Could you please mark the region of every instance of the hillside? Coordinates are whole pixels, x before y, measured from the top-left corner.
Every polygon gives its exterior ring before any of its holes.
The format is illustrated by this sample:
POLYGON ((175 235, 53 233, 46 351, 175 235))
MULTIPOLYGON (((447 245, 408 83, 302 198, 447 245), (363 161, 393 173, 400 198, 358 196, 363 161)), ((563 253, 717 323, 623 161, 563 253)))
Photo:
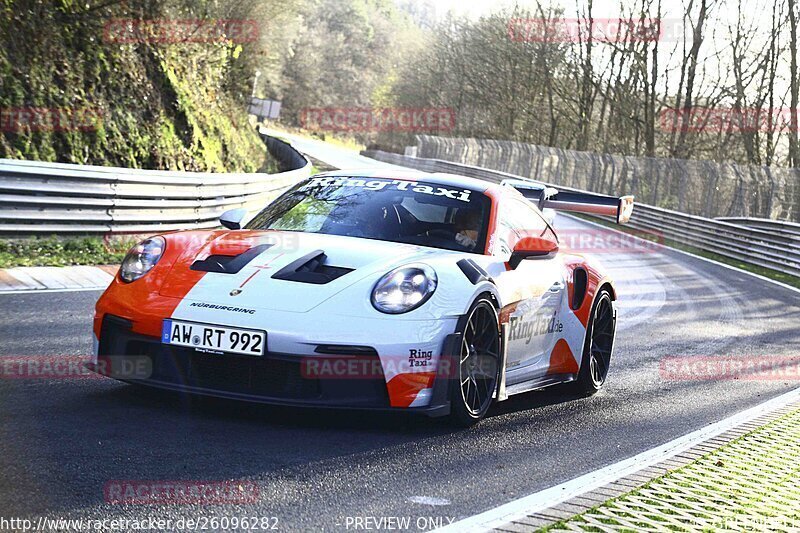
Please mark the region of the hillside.
POLYGON ((200 171, 257 171, 267 164, 264 146, 247 120, 243 98, 236 102, 227 89, 231 64, 241 52, 241 45, 228 40, 215 42, 166 42, 144 38, 116 38, 108 32, 115 20, 134 18, 153 19, 153 13, 134 12, 123 3, 99 4, 97 8, 67 0, 40 2, 29 0, 0 0, 0 33, 6 46, 0 48, 0 131, 0 157, 143 168, 200 171))

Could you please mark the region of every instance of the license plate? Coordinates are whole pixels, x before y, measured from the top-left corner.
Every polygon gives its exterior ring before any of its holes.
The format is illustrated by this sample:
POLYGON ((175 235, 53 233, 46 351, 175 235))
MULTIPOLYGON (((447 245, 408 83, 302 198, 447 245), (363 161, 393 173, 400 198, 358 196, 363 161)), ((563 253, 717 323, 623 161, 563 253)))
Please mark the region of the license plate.
POLYGON ((221 353, 231 353, 255 356, 262 356, 265 350, 266 340, 266 332, 262 331, 195 323, 168 319, 163 321, 162 334, 162 343, 166 344, 189 347, 208 352, 221 353))

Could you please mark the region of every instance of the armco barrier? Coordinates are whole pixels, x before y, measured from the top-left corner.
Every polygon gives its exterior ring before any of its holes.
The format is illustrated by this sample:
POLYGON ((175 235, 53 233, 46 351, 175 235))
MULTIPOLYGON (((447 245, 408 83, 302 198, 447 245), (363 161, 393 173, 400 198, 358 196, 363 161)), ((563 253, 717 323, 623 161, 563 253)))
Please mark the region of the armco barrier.
MULTIPOLYGON (((774 231, 775 221, 769 221, 772 225, 763 229, 753 224, 744 225, 727 221, 710 219, 637 203, 634 209, 634 214, 628 225, 636 229, 650 230, 671 241, 720 255, 735 260, 800 277, 800 236, 790 231, 774 231)), ((509 173, 440 160, 411 157, 387 152, 368 150, 361 154, 388 163, 413 168, 427 172, 438 172, 464 175, 498 183, 507 178, 526 179, 509 173)), ((573 190, 562 186, 557 186, 562 189, 573 190)), ((795 227, 789 223, 788 228, 795 227)))
POLYGON ((715 219, 717 220, 729 222, 742 226, 749 227, 756 229, 767 230, 773 233, 792 235, 800 238, 800 223, 766 219, 742 217, 726 217, 715 219))
POLYGON ((227 209, 244 208, 253 211, 260 209, 290 186, 311 173, 311 163, 286 142, 262 134, 267 147, 280 164, 281 172, 277 174, 254 173, 250 174, 198 173, 142 170, 4 159, 0 160, 0 234, 43 234, 142 233, 181 229, 218 227, 218 216, 227 209))

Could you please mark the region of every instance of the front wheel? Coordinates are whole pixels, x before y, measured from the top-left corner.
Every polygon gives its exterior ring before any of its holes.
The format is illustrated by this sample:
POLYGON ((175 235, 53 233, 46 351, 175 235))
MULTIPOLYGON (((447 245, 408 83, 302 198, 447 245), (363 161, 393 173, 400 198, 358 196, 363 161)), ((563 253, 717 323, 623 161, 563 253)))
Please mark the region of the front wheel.
POLYGON ((615 334, 616 318, 610 293, 603 288, 598 295, 594 303, 587 325, 586 337, 580 370, 576 381, 572 384, 576 392, 586 395, 592 395, 599 391, 606 381, 612 353, 615 334))
POLYGON ((470 308, 467 314, 459 352, 458 371, 453 373, 456 380, 450 388, 451 419, 460 426, 471 426, 484 417, 492 402, 499 379, 501 342, 498 316, 495 308, 491 301, 485 298, 479 298, 470 308))

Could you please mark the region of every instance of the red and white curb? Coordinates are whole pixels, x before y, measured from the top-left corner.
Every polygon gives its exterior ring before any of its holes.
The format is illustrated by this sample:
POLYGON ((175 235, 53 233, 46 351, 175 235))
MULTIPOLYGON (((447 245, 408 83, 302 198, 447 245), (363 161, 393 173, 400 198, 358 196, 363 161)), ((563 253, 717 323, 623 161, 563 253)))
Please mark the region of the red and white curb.
POLYGON ((118 269, 118 266, 68 266, 66 267, 18 267, 6 269, 0 269, 0 293, 41 292, 94 290, 105 289, 111 282, 118 269))

